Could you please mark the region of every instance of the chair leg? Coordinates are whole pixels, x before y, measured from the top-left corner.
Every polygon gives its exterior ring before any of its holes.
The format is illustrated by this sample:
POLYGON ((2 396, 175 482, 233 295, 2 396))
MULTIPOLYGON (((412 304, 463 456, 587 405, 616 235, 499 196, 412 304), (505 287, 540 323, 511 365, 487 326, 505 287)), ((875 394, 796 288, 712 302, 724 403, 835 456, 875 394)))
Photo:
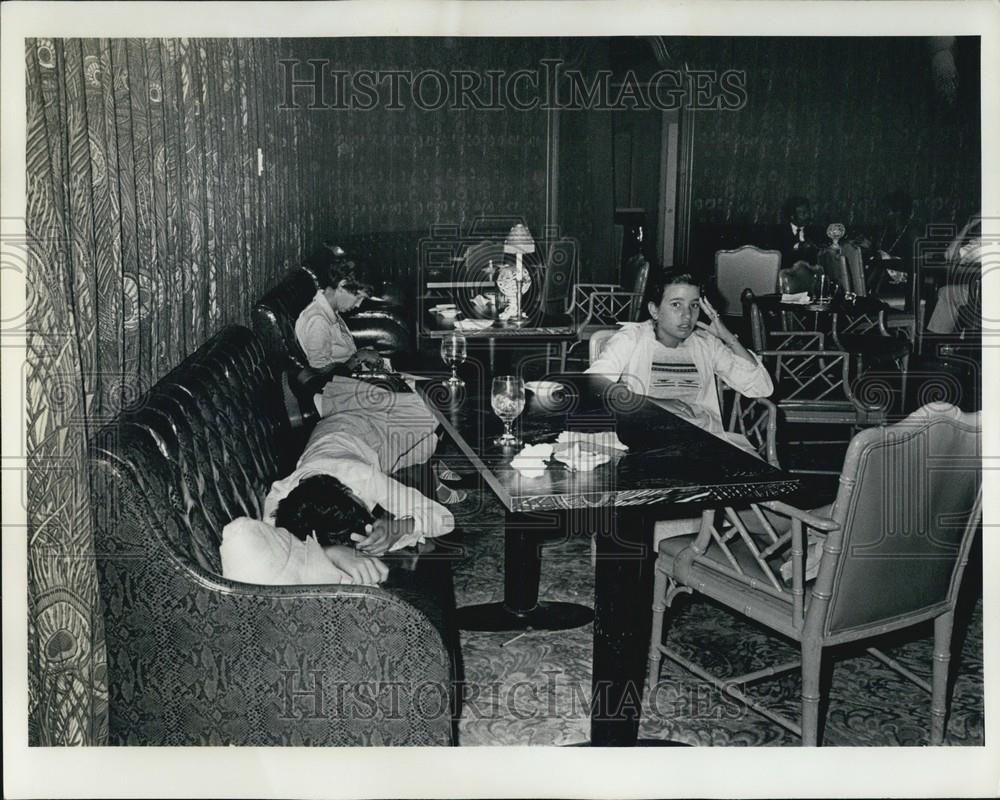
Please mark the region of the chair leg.
POLYGON ((932 671, 932 696, 930 745, 939 745, 943 744, 947 711, 947 691, 954 612, 949 612, 934 619, 934 645, 932 671))
POLYGON ((803 640, 801 644, 802 670, 801 708, 802 712, 802 745, 813 747, 818 745, 819 712, 820 696, 820 672, 822 657, 822 649, 819 643, 803 640))
POLYGON ((905 409, 907 393, 908 370, 909 360, 909 354, 902 356, 901 363, 901 393, 900 412, 905 414, 905 409))
POLYGON ((651 639, 648 658, 649 662, 647 689, 651 692, 657 683, 662 655, 659 649, 662 640, 664 616, 667 605, 666 600, 667 584, 668 578, 665 572, 655 568, 653 593, 651 639))

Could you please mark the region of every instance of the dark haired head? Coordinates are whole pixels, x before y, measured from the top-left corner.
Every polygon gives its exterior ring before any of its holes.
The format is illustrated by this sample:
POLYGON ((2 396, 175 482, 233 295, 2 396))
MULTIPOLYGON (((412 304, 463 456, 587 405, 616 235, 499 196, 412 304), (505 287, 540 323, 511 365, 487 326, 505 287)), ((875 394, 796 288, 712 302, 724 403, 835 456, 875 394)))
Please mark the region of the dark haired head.
POLYGON ((346 261, 340 261, 315 268, 314 271, 319 289, 324 290, 329 287, 335 289, 343 283, 343 288, 347 291, 354 293, 361 291, 371 294, 371 287, 360 280, 356 274, 354 262, 346 261))
MULTIPOLYGON (((807 211, 808 216, 812 206, 809 199, 803 196, 791 196, 785 200, 782 210, 782 222, 790 222, 795 220, 797 216, 797 210, 804 207, 807 211)), ((800 220, 800 222, 807 222, 810 220, 800 220)))
POLYGON ((346 486, 336 478, 328 475, 315 475, 301 481, 278 505, 275 520, 276 527, 285 528, 303 542, 314 532, 320 546, 351 545, 351 533, 363 533, 365 525, 373 521, 373 517, 360 502, 353 498, 346 486))
POLYGON ((681 269, 660 270, 650 273, 646 295, 646 300, 658 306, 662 301, 664 292, 668 286, 679 284, 695 286, 701 290, 701 283, 690 273, 681 269))

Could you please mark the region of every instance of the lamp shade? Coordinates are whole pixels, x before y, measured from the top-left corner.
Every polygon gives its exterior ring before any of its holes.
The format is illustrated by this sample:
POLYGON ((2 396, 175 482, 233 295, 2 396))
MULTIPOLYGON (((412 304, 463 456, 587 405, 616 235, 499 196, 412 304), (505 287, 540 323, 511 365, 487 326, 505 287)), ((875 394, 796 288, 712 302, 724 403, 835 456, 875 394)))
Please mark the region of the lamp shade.
POLYGON ((535 244, 529 230, 525 225, 518 223, 512 227, 504 243, 504 252, 512 254, 523 254, 535 252, 535 244))

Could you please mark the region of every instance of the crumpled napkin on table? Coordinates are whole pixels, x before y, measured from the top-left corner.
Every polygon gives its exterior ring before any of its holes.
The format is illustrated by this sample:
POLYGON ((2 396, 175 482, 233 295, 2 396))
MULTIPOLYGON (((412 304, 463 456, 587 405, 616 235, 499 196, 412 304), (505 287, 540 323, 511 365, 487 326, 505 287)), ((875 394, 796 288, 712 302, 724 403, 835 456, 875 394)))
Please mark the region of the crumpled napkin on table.
POLYGON ((522 475, 529 478, 540 477, 544 472, 547 466, 545 461, 553 454, 553 444, 541 443, 543 444, 527 445, 510 461, 511 465, 522 475))
POLYGON ((455 328, 461 331, 467 331, 482 330, 489 327, 493 324, 493 320, 489 319, 466 319, 454 321, 455 328))
POLYGON ((799 292, 797 293, 785 293, 781 294, 781 303, 802 304, 808 304, 811 300, 808 292, 799 292))
POLYGON ((577 442, 569 447, 556 450, 553 455, 555 459, 563 463, 572 471, 590 471, 611 460, 611 455, 606 452, 598 452, 581 447, 577 442))
POLYGON ((610 453, 616 450, 628 450, 627 446, 621 442, 614 431, 610 431, 594 433, 587 433, 572 431, 562 431, 557 438, 556 443, 569 446, 578 445, 590 450, 603 450, 610 453))

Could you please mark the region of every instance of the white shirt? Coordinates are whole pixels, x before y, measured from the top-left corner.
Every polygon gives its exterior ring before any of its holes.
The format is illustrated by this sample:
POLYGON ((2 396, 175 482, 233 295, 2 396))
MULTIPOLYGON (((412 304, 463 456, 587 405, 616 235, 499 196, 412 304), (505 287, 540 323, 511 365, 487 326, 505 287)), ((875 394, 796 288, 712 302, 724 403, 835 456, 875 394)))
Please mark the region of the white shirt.
POLYGON ((300 314, 295 323, 295 335, 307 358, 310 367, 321 368, 337 363, 345 362, 358 350, 350 330, 339 313, 333 310, 322 290, 318 290, 312 301, 300 314))
POLYGON ((345 421, 339 413, 318 422, 293 473, 273 484, 264 504, 264 521, 273 525, 278 504, 305 478, 320 474, 334 476, 351 490, 371 511, 377 504, 398 518, 414 518, 413 534, 402 538, 392 546, 393 550, 424 541, 425 537, 436 537, 454 530, 454 517, 447 508, 385 474, 377 453, 365 440, 363 431, 360 435, 344 430, 345 421))
POLYGON ((700 376, 689 349, 680 347, 669 348, 656 341, 652 353, 651 381, 649 387, 650 396, 660 399, 680 400, 687 403, 696 403, 700 392, 701 383, 700 376))
MULTIPOLYGON (((698 329, 676 348, 688 353, 698 372, 700 385, 696 396, 687 402, 706 413, 709 418, 708 431, 722 438, 733 440, 724 430, 714 376, 719 375, 727 385, 748 397, 767 397, 774 391, 770 376, 756 355, 751 353, 755 361, 750 362, 738 356, 716 337, 698 329)), ((636 393, 652 396, 652 364, 657 343, 652 320, 640 323, 625 323, 621 330, 609 339, 601 355, 586 371, 624 382, 636 393)))

